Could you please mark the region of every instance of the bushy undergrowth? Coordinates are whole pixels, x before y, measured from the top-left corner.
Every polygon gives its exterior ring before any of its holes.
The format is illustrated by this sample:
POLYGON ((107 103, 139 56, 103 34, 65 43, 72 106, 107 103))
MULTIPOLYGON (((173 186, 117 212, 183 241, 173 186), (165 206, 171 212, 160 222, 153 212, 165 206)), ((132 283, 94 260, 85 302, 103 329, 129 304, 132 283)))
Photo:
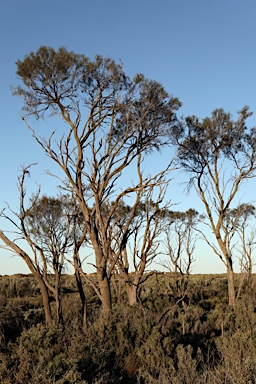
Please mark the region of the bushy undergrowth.
POLYGON ((72 276, 66 278, 62 293, 66 297, 63 302, 65 318, 64 324, 45 327, 40 297, 32 277, 15 277, 16 283, 10 278, 0 278, 1 295, 0 300, 0 382, 4 384, 73 384, 128 383, 135 384, 228 383, 256 383, 256 303, 253 292, 242 292, 235 311, 226 304, 226 288, 225 279, 221 276, 193 276, 185 294, 175 291, 176 282, 171 275, 157 275, 148 279, 140 294, 141 302, 134 307, 128 307, 124 296, 122 302, 114 304, 112 313, 108 319, 101 317, 97 300, 89 289, 87 293, 90 299, 87 331, 82 329, 78 320, 79 302, 72 276))

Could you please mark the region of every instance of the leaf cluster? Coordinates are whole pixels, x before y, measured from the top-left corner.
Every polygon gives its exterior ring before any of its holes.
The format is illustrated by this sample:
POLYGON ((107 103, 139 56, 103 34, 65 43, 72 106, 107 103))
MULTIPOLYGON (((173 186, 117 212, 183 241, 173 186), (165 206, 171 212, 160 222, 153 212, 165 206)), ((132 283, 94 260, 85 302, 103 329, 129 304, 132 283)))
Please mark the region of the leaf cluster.
POLYGON ((231 114, 226 112, 222 109, 215 109, 212 113, 211 117, 206 117, 201 121, 195 116, 189 116, 179 125, 178 129, 172 131, 174 140, 178 145, 178 160, 184 169, 195 174, 202 174, 206 167, 213 165, 213 163, 222 158, 232 160, 238 165, 241 158, 249 162, 248 157, 255 151, 256 137, 254 128, 248 129, 246 123, 247 119, 252 115, 248 107, 244 107, 240 112, 236 121, 232 119, 231 114))
POLYGON ((45 112, 62 114, 66 119, 72 111, 75 115, 76 124, 80 124, 81 110, 85 105, 88 110, 89 120, 93 122, 92 130, 99 126, 104 130, 111 125, 111 130, 107 133, 110 141, 123 140, 126 147, 132 147, 141 152, 154 148, 160 149, 162 145, 169 142, 168 135, 169 130, 176 120, 176 112, 181 105, 180 101, 176 98, 170 97, 161 84, 155 81, 145 79, 143 75, 137 75, 131 80, 124 72, 121 64, 116 64, 114 60, 97 55, 92 61, 88 57, 68 51, 63 46, 56 51, 51 47, 41 46, 36 53, 32 52, 21 61, 17 60, 17 75, 21 79, 23 86, 19 86, 12 92, 25 100, 23 109, 28 115, 32 115, 39 119, 44 116, 45 112))

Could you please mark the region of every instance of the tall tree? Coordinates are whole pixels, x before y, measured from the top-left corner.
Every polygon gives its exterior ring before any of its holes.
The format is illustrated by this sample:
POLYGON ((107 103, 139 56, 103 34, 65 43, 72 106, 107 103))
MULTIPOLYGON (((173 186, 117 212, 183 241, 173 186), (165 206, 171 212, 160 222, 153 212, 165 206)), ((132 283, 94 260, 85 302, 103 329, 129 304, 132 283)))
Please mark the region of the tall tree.
POLYGON ((26 117, 22 117, 32 131, 33 136, 48 156, 56 162, 63 172, 63 184, 74 192, 83 214, 89 238, 93 247, 99 288, 103 312, 107 315, 111 309, 110 276, 108 270, 110 245, 109 230, 111 219, 121 199, 148 188, 155 183, 155 177, 145 176, 140 172, 137 180, 130 182, 129 170, 134 171, 134 166, 141 167, 143 156, 155 150, 159 150, 170 141, 169 131, 176 122, 175 112, 180 106, 179 100, 168 95, 160 83, 145 79, 143 75, 137 75, 131 80, 124 72, 121 64, 116 64, 112 59, 96 56, 93 61, 83 55, 79 55, 61 48, 57 51, 51 48, 42 46, 37 52, 28 54, 23 61, 17 61, 17 73, 22 83, 13 93, 23 98, 24 104, 23 110, 28 115, 40 119, 50 114, 58 115, 66 124, 61 139, 54 140, 54 131, 46 138, 42 138, 29 126, 26 117), (107 219, 103 213, 102 207, 110 196, 116 202, 108 213, 107 219), (123 184, 120 180, 121 175, 123 184))
POLYGON ((229 229, 225 224, 226 218, 242 183, 256 175, 256 128, 248 129, 246 125, 247 120, 251 115, 247 106, 239 112, 238 120, 234 121, 229 113, 227 113, 222 109, 217 109, 213 111, 211 117, 204 118, 201 122, 196 116, 187 117, 184 122, 176 126, 173 132, 173 136, 175 143, 178 147, 177 159, 180 165, 190 176, 190 186, 194 187, 204 205, 210 228, 214 235, 217 243, 217 247, 212 247, 225 265, 227 272, 228 282, 229 304, 235 307, 235 294, 233 260, 232 254, 228 243, 230 236, 229 229))

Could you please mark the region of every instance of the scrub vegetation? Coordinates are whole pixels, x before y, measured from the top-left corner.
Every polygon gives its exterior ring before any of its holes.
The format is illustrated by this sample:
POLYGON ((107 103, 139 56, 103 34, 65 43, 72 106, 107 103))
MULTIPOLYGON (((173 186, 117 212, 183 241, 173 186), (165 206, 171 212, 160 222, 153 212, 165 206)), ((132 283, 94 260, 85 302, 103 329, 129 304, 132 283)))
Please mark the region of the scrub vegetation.
MULTIPOLYGON (((134 306, 129 306, 124 283, 118 296, 114 284, 111 288, 113 295, 113 308, 107 322, 102 315, 100 300, 90 286, 85 287, 89 310, 88 320, 88 328, 85 332, 78 320, 80 315, 80 301, 75 276, 63 275, 63 284, 60 291, 63 309, 63 324, 52 324, 49 328, 45 324, 43 307, 39 287, 33 276, 4 276, 0 278, 1 297, 0 322, 1 326, 0 379, 1 383, 74 383, 231 383, 254 383, 256 379, 256 315, 255 288, 250 289, 245 285, 235 309, 227 303, 227 278, 223 275, 190 275, 185 291, 181 293, 177 288, 181 283, 181 275, 172 273, 155 273, 148 278, 140 292, 140 301, 134 306)), ((54 295, 51 295, 51 306, 54 311, 55 304, 54 295)), ((235 286, 240 281, 238 274, 235 278, 235 286)))

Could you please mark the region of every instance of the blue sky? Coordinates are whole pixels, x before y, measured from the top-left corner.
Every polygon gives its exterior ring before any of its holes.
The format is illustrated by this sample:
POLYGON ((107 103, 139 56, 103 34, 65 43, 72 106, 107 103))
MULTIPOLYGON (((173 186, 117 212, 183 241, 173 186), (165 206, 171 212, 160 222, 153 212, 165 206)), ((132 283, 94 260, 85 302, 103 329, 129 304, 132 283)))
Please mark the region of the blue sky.
MULTIPOLYGON (((42 184, 47 192, 53 191, 54 183, 43 171, 53 165, 41 151, 20 119, 21 102, 12 96, 10 86, 17 84, 15 63, 18 59, 22 60, 25 54, 38 49, 40 45, 47 45, 56 48, 63 46, 78 53, 82 53, 92 58, 96 54, 122 60, 126 74, 132 76, 136 73, 143 73, 147 77, 161 82, 169 93, 179 98, 183 104, 180 113, 185 115, 194 114, 203 117, 210 114, 215 107, 222 107, 234 114, 245 105, 249 105, 254 112, 256 104, 256 51, 255 47, 256 27, 256 0, 175 0, 139 0, 119 1, 115 0, 91 2, 86 0, 60 1, 11 0, 1 3, 0 26, 0 48, 2 53, 0 63, 1 148, 0 157, 1 184, 0 191, 0 208, 4 207, 6 200, 15 211, 18 205, 18 196, 16 185, 20 164, 39 163, 34 169, 31 184, 36 189, 36 183, 42 184)), ((226 272, 221 263, 207 248, 202 247, 197 252, 194 272, 226 272)), ((16 257, 10 259, 6 251, 0 250, 0 275, 27 271, 22 261, 16 257)), ((179 209, 186 209, 192 206, 198 209, 202 208, 194 196, 182 196, 182 189, 175 185, 172 198, 174 202, 180 202, 179 209)), ((51 121, 45 121, 46 126, 51 127, 51 121)), ((251 192, 256 188, 250 183, 251 192)), ((253 117, 250 124, 254 124, 253 117)))

